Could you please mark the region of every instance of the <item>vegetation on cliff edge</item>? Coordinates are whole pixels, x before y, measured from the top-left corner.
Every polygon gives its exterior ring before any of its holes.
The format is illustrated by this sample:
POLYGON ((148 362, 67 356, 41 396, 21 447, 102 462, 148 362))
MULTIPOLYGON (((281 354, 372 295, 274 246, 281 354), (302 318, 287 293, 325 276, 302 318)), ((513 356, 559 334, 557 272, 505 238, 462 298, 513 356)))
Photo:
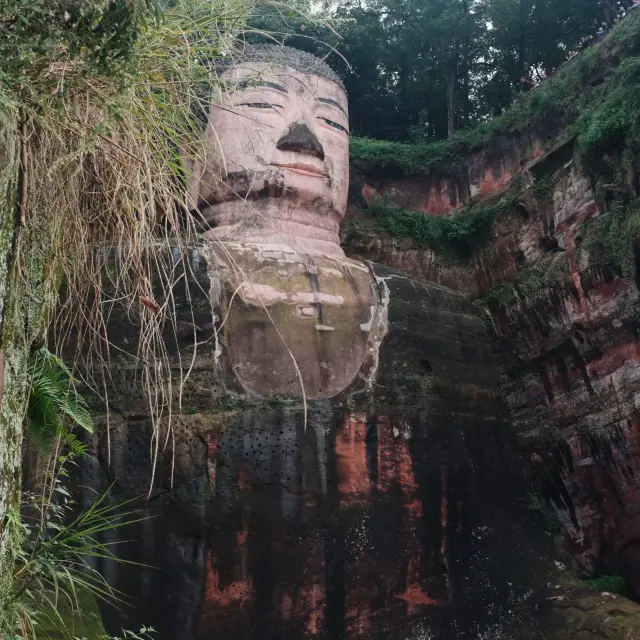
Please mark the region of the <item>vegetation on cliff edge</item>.
POLYGON ((437 215, 428 215, 394 206, 381 200, 376 200, 367 210, 375 216, 376 228, 397 237, 411 238, 418 246, 459 259, 467 259, 491 237, 491 229, 496 218, 512 211, 518 202, 518 195, 512 191, 492 204, 475 205, 471 203, 453 217, 448 217, 437 215))
POLYGON ((490 145, 501 135, 525 135, 532 130, 541 129, 557 135, 579 119, 585 111, 590 112, 590 106, 598 104, 607 88, 601 85, 601 80, 607 80, 613 74, 621 78, 628 76, 628 65, 616 71, 621 58, 637 56, 640 52, 640 11, 636 11, 616 27, 603 41, 586 50, 531 92, 524 95, 503 114, 469 129, 457 133, 449 139, 433 143, 413 144, 363 138, 351 138, 351 162, 353 167, 366 172, 384 171, 407 175, 424 174, 431 168, 457 170, 464 168, 471 152, 490 145))
MULTIPOLYGON (((574 137, 573 154, 582 161, 593 177, 598 198, 606 212, 585 225, 580 235, 577 253, 579 267, 590 263, 606 265, 624 277, 633 277, 636 267, 636 243, 640 236, 640 219, 637 196, 640 187, 635 169, 640 162, 640 55, 640 11, 619 25, 602 43, 584 54, 502 116, 471 131, 458 134, 449 140, 423 146, 362 139, 352 140, 352 157, 356 166, 370 170, 400 171, 409 174, 433 169, 437 171, 459 173, 464 169, 472 151, 491 144, 500 135, 525 132, 541 123, 555 122, 557 136, 574 137)), ((369 209, 375 217, 376 228, 393 236, 412 238, 417 245, 448 255, 466 258, 485 245, 498 214, 514 210, 519 197, 525 199, 517 184, 512 184, 508 192, 498 204, 490 207, 469 203, 451 217, 427 216, 420 212, 404 210, 378 200, 369 209)), ((515 281, 497 286, 481 303, 492 301, 507 307, 526 297, 533 298, 550 289, 557 289, 569 282, 568 260, 552 255, 544 264, 519 266, 515 281)), ((555 182, 555 166, 539 175, 532 173, 531 194, 540 207, 551 197, 555 182)))

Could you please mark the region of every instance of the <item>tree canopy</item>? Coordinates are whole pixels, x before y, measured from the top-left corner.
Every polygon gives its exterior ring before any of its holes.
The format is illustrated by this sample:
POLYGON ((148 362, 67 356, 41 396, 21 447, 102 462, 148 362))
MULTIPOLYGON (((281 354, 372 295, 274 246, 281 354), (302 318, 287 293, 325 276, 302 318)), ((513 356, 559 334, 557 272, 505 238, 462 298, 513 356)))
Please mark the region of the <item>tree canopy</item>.
POLYGON ((307 19, 312 7, 306 0, 299 0, 296 6, 299 12, 279 13, 272 7, 256 16, 253 26, 262 30, 289 32, 288 44, 324 55, 343 77, 350 99, 352 132, 359 136, 397 140, 446 138, 455 131, 503 112, 519 94, 540 81, 630 10, 635 0, 453 0, 339 0, 324 7, 340 37, 307 19))

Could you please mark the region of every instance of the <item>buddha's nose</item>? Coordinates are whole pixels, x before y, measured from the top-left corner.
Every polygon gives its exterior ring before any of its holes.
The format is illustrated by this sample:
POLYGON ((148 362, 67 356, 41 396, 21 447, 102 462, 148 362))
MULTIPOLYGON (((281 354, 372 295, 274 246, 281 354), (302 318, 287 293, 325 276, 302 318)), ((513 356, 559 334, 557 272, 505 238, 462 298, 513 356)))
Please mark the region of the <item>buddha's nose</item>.
POLYGON ((317 137, 305 122, 298 121, 290 125, 287 131, 278 141, 276 145, 277 149, 283 151, 291 151, 316 157, 323 161, 325 157, 324 150, 320 142, 317 137))

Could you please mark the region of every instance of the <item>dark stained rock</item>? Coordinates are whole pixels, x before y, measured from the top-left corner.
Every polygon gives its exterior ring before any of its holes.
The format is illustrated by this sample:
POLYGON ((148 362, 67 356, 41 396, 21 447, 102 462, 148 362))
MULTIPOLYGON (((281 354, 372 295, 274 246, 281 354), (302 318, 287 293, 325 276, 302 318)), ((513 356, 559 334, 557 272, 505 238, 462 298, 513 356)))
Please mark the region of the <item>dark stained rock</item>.
MULTIPOLYGON (((439 286, 423 283, 385 267, 370 266, 375 294, 387 313, 388 328, 374 369, 333 398, 309 399, 306 414, 300 398, 228 391, 229 368, 218 360, 209 306, 210 270, 200 256, 193 260, 193 274, 200 287, 191 288, 193 317, 186 302, 186 291, 175 291, 180 323, 195 324, 196 332, 177 332, 174 356, 191 362, 195 334, 200 345, 169 442, 176 441, 161 456, 150 501, 141 504, 154 517, 112 537, 128 542, 117 549, 136 565, 104 563, 105 576, 126 595, 128 606, 104 608, 106 626, 113 632, 142 623, 154 625, 163 639, 288 640, 306 639, 453 640, 488 638, 632 638, 625 635, 600 636, 602 623, 618 605, 586 588, 566 587, 540 511, 534 508, 527 474, 501 393, 499 377, 483 327, 466 298, 439 286), (583 599, 591 599, 585 613, 583 599)), ((110 464, 105 433, 96 439, 97 461, 83 470, 82 485, 98 487, 112 481, 114 499, 125 500, 146 495, 151 477, 152 428, 129 369, 114 365, 110 464)), ((112 318, 115 344, 136 333, 121 318, 112 318)), ((638 617, 635 605, 624 605, 621 615, 638 617)))
MULTIPOLYGON (((579 567, 582 576, 624 575, 635 598, 640 598, 640 568, 635 553, 640 527, 640 424, 638 384, 640 373, 640 294, 632 273, 623 278, 619 268, 598 251, 598 237, 587 237, 598 233, 597 219, 610 214, 594 190, 594 181, 568 142, 547 150, 544 155, 529 155, 530 143, 508 153, 501 162, 513 168, 513 177, 505 174, 502 189, 518 174, 528 215, 517 210, 496 219, 491 239, 466 262, 454 261, 439 253, 367 229, 367 220, 360 211, 353 213, 359 224, 343 234, 347 254, 379 262, 486 302, 485 319, 514 427, 526 456, 536 471, 537 489, 559 524, 558 536, 579 567), (516 283, 520 292, 502 303, 491 295, 516 283), (524 269, 546 275, 535 282, 518 283, 524 269), (536 180, 548 182, 547 194, 535 195, 536 180), (528 160, 517 169, 518 153, 528 160)), ((404 183, 380 179, 378 192, 401 204, 405 195, 416 205, 415 193, 430 193, 431 184, 424 181, 404 192, 404 183)), ((478 176, 499 174, 499 166, 479 152, 473 156, 477 188, 482 191, 478 176)))

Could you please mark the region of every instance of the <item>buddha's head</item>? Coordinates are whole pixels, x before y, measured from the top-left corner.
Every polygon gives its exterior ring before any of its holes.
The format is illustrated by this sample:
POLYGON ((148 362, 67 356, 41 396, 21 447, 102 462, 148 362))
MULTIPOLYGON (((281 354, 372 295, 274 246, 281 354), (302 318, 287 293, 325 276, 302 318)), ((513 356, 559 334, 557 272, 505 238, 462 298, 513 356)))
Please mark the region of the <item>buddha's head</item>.
POLYGON ((345 90, 337 75, 321 60, 307 53, 281 46, 263 45, 248 48, 222 66, 223 89, 212 97, 206 131, 206 160, 196 165, 190 195, 191 201, 214 233, 222 239, 265 243, 288 244, 302 251, 341 255, 338 233, 346 209, 349 177, 349 155, 348 108, 345 90))

